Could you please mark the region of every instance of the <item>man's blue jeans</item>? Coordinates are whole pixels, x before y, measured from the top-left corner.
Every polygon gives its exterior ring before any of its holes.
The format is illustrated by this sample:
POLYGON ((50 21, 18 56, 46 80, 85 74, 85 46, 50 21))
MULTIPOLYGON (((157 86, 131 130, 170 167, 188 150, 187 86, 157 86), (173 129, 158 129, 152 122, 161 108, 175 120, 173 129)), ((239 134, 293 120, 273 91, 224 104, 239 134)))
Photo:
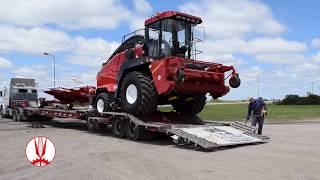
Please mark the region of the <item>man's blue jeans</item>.
POLYGON ((258 125, 258 134, 261 135, 262 133, 263 126, 264 122, 264 116, 258 115, 253 115, 252 118, 251 125, 255 127, 256 127, 257 123, 258 125))

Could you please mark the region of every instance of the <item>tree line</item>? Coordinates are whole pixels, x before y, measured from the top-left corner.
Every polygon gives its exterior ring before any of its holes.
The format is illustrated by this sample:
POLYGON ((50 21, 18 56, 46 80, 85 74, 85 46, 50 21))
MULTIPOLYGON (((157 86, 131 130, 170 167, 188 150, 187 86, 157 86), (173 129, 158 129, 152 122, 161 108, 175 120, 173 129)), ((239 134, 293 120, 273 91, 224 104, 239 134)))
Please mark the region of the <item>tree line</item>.
POLYGON ((282 105, 320 105, 320 96, 313 94, 308 94, 310 95, 303 97, 298 96, 300 95, 288 95, 282 100, 278 102, 277 103, 277 104, 282 105))

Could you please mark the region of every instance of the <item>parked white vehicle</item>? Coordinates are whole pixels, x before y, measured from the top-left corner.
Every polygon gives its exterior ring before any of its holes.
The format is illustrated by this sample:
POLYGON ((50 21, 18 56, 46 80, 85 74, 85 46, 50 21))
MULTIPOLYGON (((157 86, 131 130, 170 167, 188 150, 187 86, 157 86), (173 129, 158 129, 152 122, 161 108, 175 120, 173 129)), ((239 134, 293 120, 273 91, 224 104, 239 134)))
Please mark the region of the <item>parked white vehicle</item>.
POLYGON ((18 121, 23 120, 23 112, 20 112, 22 107, 26 107, 30 106, 30 102, 35 103, 33 102, 37 103, 38 99, 38 93, 36 88, 36 84, 34 79, 18 78, 12 78, 10 83, 10 87, 9 88, 5 87, 0 91, 0 116, 3 117, 12 117, 16 120, 18 121))

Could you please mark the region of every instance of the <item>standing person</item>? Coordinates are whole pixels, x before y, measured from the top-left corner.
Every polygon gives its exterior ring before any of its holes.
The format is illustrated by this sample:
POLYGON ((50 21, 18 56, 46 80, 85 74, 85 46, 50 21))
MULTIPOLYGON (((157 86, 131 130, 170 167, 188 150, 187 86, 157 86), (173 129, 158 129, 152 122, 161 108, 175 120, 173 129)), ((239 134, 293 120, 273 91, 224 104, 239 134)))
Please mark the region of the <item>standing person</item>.
POLYGON ((250 117, 252 118, 251 125, 255 127, 258 123, 258 134, 261 135, 262 133, 263 126, 264 122, 264 118, 267 113, 267 107, 264 101, 263 102, 263 98, 259 97, 258 99, 254 99, 251 97, 247 99, 249 99, 248 112, 246 120, 248 121, 250 118, 250 117))

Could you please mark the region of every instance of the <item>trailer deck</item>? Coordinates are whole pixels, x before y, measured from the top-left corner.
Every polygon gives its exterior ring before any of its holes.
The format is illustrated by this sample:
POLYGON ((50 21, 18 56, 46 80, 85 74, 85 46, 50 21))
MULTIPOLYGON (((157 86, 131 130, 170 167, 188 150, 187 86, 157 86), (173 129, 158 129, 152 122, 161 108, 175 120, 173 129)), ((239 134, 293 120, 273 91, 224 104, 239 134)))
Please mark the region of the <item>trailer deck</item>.
POLYGON ((244 124, 240 122, 225 123, 221 122, 209 122, 203 121, 197 116, 187 116, 179 113, 171 112, 160 112, 148 117, 139 118, 127 113, 119 112, 103 112, 104 117, 89 117, 88 121, 93 124, 97 124, 102 123, 107 124, 111 124, 111 119, 118 117, 131 121, 137 125, 145 128, 150 131, 161 132, 170 135, 173 140, 173 142, 179 145, 192 145, 200 147, 207 150, 222 147, 248 144, 265 143, 269 141, 269 137, 255 134, 256 128, 244 124), (183 118, 188 118, 187 120, 183 118))

